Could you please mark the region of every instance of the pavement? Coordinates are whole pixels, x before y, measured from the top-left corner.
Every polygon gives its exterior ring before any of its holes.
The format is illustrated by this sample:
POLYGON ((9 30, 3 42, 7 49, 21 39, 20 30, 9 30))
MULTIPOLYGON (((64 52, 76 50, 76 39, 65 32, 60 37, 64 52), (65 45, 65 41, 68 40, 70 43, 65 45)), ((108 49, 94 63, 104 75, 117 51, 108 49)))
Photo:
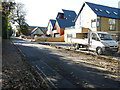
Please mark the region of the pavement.
POLYGON ((20 54, 17 49, 13 44, 11 41, 12 40, 4 39, 2 42, 2 89, 7 89, 11 88, 16 89, 25 89, 36 88, 37 86, 36 87, 36 82, 33 75, 32 74, 29 69, 24 62, 21 55, 20 54))

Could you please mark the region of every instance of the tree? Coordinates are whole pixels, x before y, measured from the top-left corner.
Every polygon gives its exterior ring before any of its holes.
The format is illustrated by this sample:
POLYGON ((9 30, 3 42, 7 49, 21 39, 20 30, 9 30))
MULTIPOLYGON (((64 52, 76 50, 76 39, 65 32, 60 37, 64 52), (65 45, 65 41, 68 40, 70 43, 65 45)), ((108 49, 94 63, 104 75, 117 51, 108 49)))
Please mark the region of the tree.
POLYGON ((16 3, 12 0, 6 0, 8 1, 4 0, 2 2, 2 37, 5 38, 9 38, 9 35, 12 35, 10 34, 12 31, 11 32, 12 28, 12 24, 16 24, 14 23, 17 22, 19 26, 20 30, 19 29, 20 33, 21 34, 27 34, 28 27, 28 23, 27 25, 25 19, 26 11, 24 9, 24 4, 20 3, 16 3))
MULTIPOLYGON (((11 1, 10 3, 9 0, 7 2, 4 0, 2 2, 2 38, 8 38, 9 34, 8 33, 8 25, 9 27, 8 23, 9 25, 8 18, 9 16, 14 9, 14 7, 16 3, 11 1)), ((11 27, 11 26, 10 25, 10 27, 11 27)))
POLYGON ((19 24, 20 31, 19 29, 20 34, 24 34, 27 35, 28 28, 28 24, 26 24, 25 15, 26 17, 26 12, 24 8, 24 4, 20 3, 17 3, 14 10, 13 15, 14 22, 12 23, 17 22, 18 26, 19 24))

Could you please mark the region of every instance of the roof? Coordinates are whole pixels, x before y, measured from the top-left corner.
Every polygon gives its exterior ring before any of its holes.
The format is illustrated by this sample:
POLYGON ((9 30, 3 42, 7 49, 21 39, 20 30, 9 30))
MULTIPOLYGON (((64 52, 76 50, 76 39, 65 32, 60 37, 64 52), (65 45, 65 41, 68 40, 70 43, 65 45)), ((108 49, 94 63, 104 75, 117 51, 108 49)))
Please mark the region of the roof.
POLYGON ((77 15, 75 12, 76 11, 71 10, 67 10, 63 9, 62 10, 64 13, 64 17, 71 20, 74 20, 77 15))
POLYGON ((102 5, 92 3, 88 2, 85 2, 79 12, 76 18, 75 17, 75 22, 83 9, 86 3, 92 10, 93 10, 96 15, 106 17, 118 19, 120 19, 120 13, 119 15, 120 9, 118 8, 116 8, 102 5))
POLYGON ((38 28, 37 26, 36 28, 32 30, 31 34, 35 32, 38 28))
POLYGON ((119 13, 118 15, 120 9, 118 8, 110 7, 101 5, 88 2, 85 2, 94 12, 96 14, 99 16, 108 17, 118 19, 120 19, 119 13))
POLYGON ((29 26, 29 28, 38 28, 36 27, 46 29, 48 27, 44 27, 36 26, 29 26))
POLYGON ((64 28, 68 27, 76 25, 74 24, 76 23, 69 20, 63 19, 56 19, 56 20, 58 23, 60 27, 60 28, 64 28))
POLYGON ((29 26, 29 28, 36 28, 38 26, 29 26))
POLYGON ((74 20, 77 15, 76 15, 75 11, 71 10, 67 10, 63 9, 62 10, 64 13, 64 19, 56 18, 56 20, 58 23, 60 27, 60 28, 64 28, 74 26, 75 24, 74 20))
POLYGON ((37 29, 39 29, 45 34, 47 30, 47 27, 42 27, 34 26, 30 26, 28 27, 33 29, 30 30, 30 33, 34 33, 37 29))
POLYGON ((50 20, 50 21, 52 25, 53 27, 55 23, 55 20, 51 19, 50 20))
POLYGON ((45 35, 47 31, 47 27, 40 27, 41 30, 45 35))

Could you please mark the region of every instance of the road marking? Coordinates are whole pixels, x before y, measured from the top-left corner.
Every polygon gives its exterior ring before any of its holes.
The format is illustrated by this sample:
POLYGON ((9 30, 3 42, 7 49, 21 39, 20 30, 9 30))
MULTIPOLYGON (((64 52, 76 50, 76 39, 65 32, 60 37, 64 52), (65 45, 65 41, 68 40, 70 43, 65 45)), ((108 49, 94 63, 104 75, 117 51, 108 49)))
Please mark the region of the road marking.
POLYGON ((42 85, 44 81, 47 87, 50 87, 41 75, 38 71, 37 72, 36 70, 37 74, 39 74, 39 75, 43 81, 42 83, 42 85))
MULTIPOLYGON (((46 73, 43 73, 41 69, 36 65, 36 67, 46 78, 52 85, 54 88, 57 88, 54 83, 49 80, 45 74, 46 73)), ((40 74, 40 73, 39 72, 39 74, 40 74)))

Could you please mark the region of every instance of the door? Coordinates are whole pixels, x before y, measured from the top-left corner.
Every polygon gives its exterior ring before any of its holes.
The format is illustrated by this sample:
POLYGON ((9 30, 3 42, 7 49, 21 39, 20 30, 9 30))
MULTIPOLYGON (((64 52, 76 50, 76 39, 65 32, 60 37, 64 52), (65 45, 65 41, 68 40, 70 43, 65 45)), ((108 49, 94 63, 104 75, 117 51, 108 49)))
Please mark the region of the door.
POLYGON ((96 49, 99 45, 100 41, 96 33, 92 33, 91 36, 90 45, 90 49, 95 51, 96 49))

